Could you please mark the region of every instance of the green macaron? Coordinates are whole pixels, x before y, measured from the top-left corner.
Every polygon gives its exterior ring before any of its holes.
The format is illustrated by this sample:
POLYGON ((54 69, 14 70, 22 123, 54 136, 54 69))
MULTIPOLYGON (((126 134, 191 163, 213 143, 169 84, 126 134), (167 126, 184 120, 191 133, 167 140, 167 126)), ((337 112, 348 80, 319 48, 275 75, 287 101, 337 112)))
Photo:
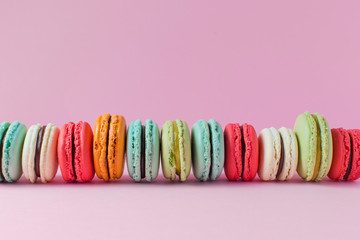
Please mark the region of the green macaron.
POLYGON ((210 119, 209 122, 202 120, 197 121, 192 127, 191 142, 192 140, 192 153, 193 171, 196 178, 201 181, 212 180, 216 180, 221 174, 223 169, 224 163, 225 154, 224 145, 224 138, 222 129, 220 124, 213 119, 210 119))
POLYGON ((299 160, 297 170, 298 174, 306 181, 319 181, 326 177, 330 169, 332 160, 333 149, 331 131, 325 118, 320 113, 311 114, 310 112, 306 112, 300 115, 299 115, 295 123, 294 131, 298 139, 299 149, 299 160))
POLYGON ((0 125, 1 149, 1 175, 2 180, 9 182, 15 182, 21 177, 22 173, 22 164, 21 164, 23 144, 27 130, 25 125, 17 121, 16 121, 11 124, 5 122, 0 125))
POLYGON ((191 143, 190 134, 188 126, 186 122, 178 119, 174 121, 168 121, 162 126, 161 135, 161 156, 162 169, 164 177, 171 180, 175 180, 177 174, 181 182, 185 181, 189 175, 191 170, 191 143))
POLYGON ((149 182, 155 179, 158 175, 159 166, 160 162, 160 136, 158 126, 156 123, 149 119, 145 121, 145 125, 142 125, 141 120, 137 120, 130 123, 129 125, 127 137, 127 164, 129 176, 134 179, 135 182, 140 182, 144 178, 149 182))

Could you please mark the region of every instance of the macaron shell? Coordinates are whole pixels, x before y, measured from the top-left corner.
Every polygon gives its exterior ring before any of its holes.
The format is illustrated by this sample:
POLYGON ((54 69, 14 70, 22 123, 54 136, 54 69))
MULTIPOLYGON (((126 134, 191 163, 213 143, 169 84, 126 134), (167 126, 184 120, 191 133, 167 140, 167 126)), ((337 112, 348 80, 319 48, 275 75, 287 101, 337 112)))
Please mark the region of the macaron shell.
POLYGON ((50 181, 54 178, 56 174, 58 169, 57 148, 58 138, 60 130, 53 124, 50 123, 46 126, 41 147, 40 156, 40 176, 42 183, 46 183, 50 181))
POLYGON ((281 152, 281 141, 279 133, 276 129, 272 127, 273 128, 266 128, 261 131, 258 138, 259 146, 259 165, 258 172, 260 179, 264 181, 268 181, 275 180, 277 173, 279 165, 280 158, 281 152))
POLYGON ((326 177, 330 169, 332 161, 333 153, 333 146, 331 132, 328 123, 325 119, 321 114, 315 113, 313 115, 318 127, 320 133, 320 137, 317 138, 320 139, 320 164, 318 168, 315 167, 315 170, 318 169, 317 174, 314 173, 313 180, 318 181, 319 181, 326 177))
POLYGON ((350 134, 352 141, 352 147, 353 153, 352 158, 353 156, 351 171, 349 175, 347 180, 355 180, 359 178, 360 176, 360 130, 358 129, 351 129, 353 130, 348 130, 349 135, 350 134))
MULTIPOLYGON (((180 179, 180 181, 185 181, 189 175, 191 170, 191 143, 190 132, 188 126, 186 122, 178 119, 177 121, 176 119, 176 126, 178 130, 178 138, 177 142, 179 143, 179 152, 180 166, 180 170, 181 170, 179 175, 180 179)), ((176 149, 175 147, 175 151, 176 153, 176 149)))
POLYGON ((142 128, 142 124, 140 120, 132 121, 129 125, 127 139, 127 148, 126 152, 127 156, 127 164, 128 172, 131 178, 136 182, 142 181, 141 180, 141 171, 140 167, 141 161, 141 140, 142 128))
POLYGON ((23 145, 25 137, 27 130, 25 126, 19 122, 15 121, 10 125, 8 130, 4 141, 4 145, 2 151, 2 172, 4 177, 7 182, 15 182, 21 177, 22 173, 22 153, 23 145))
POLYGON ((220 176, 222 172, 224 167, 225 153, 224 138, 223 131, 220 124, 216 121, 214 119, 210 119, 208 123, 209 124, 211 140, 212 158, 210 176, 210 180, 215 180, 220 176))
POLYGON ((242 171, 242 149, 241 138, 242 138, 241 134, 240 125, 236 123, 234 124, 230 123, 226 125, 224 132, 225 154, 225 160, 224 164, 225 174, 228 179, 232 181, 237 180, 240 178, 242 171))
POLYGON ((25 178, 29 180, 31 183, 35 183, 37 178, 35 170, 35 162, 36 146, 38 134, 41 128, 41 124, 35 124, 37 125, 32 125, 27 132, 24 142, 22 154, 22 168, 25 178))
POLYGON ((339 129, 333 129, 331 130, 333 146, 333 158, 331 167, 329 172, 328 175, 329 178, 335 180, 343 180, 347 170, 349 162, 351 148, 350 137, 348 133, 345 129, 341 128, 337 128, 339 129))
POLYGON ((312 179, 314 172, 317 154, 317 139, 318 137, 317 132, 317 128, 316 123, 313 117, 308 111, 298 116, 295 123, 294 127, 294 131, 298 140, 299 150, 299 157, 297 171, 298 173, 304 180, 309 181, 312 179))
MULTIPOLYGON (((4 122, 0 123, 0 143, 5 139, 6 133, 10 125, 10 123, 8 122, 4 122)), ((2 165, 2 149, 0 149, 0 168, 2 165)), ((0 170, 0 182, 3 182, 5 180, 0 170)))
POLYGON ((98 177, 98 178, 102 179, 102 175, 101 174, 99 160, 101 153, 101 149, 103 146, 100 147, 100 133, 102 118, 102 116, 98 116, 95 123, 94 130, 94 138, 93 149, 94 167, 96 174, 98 177))
POLYGON ((93 154, 92 150, 93 144, 93 133, 90 125, 86 122, 81 121, 76 124, 74 134, 74 145, 75 149, 74 160, 75 172, 77 181, 82 182, 87 182, 92 180, 94 176, 95 172, 94 173, 93 154))
POLYGON ((298 146, 297 139, 295 135, 292 130, 284 127, 283 127, 278 130, 280 134, 283 143, 284 149, 284 161, 282 170, 278 176, 277 177, 278 180, 282 181, 286 180, 290 180, 294 175, 296 171, 298 162, 298 146))
POLYGON ((98 117, 95 124, 95 134, 93 146, 94 165, 97 176, 105 181, 109 181, 109 173, 107 159, 107 143, 109 126, 109 122, 111 115, 107 113, 103 114, 103 115, 98 117))
POLYGON ((148 182, 150 182, 155 179, 157 178, 159 169, 160 157, 160 137, 158 125, 156 123, 149 119, 147 119, 145 123, 145 162, 146 166, 145 167, 145 177, 148 182))
POLYGON ((196 178, 201 181, 206 181, 209 177, 211 161, 211 147, 210 132, 208 124, 205 120, 199 120, 193 125, 192 130, 191 138, 192 146, 192 152, 193 172, 196 178))
POLYGON ((173 122, 171 121, 166 121, 162 127, 161 134, 161 156, 162 171, 165 178, 169 179, 174 180, 176 176, 175 155, 174 148, 175 144, 174 141, 174 133, 173 122))
POLYGON ((322 157, 321 141, 321 137, 320 130, 317 118, 313 115, 312 116, 314 120, 315 120, 317 133, 316 148, 316 155, 314 169, 313 174, 311 180, 311 181, 315 181, 319 173, 322 157))
POLYGON ((186 180, 190 173, 191 167, 191 142, 189 129, 186 122, 179 119, 177 119, 174 123, 174 134, 175 144, 174 148, 175 158, 176 174, 180 176, 180 181, 184 182, 186 180))
POLYGON ((111 118, 109 134, 108 139, 108 151, 107 155, 110 178, 113 180, 121 177, 123 173, 124 165, 124 158, 126 138, 126 122, 124 117, 114 114, 111 118))
POLYGON ((246 123, 242 125, 243 131, 243 136, 245 144, 244 164, 243 169, 242 179, 245 181, 249 181, 254 179, 256 175, 258 168, 259 151, 258 140, 256 132, 253 126, 246 123))
POLYGON ((73 167, 73 142, 75 125, 72 121, 68 123, 63 125, 60 131, 58 139, 57 154, 58 152, 58 161, 63 179, 68 182, 73 182, 76 180, 75 171, 73 167))

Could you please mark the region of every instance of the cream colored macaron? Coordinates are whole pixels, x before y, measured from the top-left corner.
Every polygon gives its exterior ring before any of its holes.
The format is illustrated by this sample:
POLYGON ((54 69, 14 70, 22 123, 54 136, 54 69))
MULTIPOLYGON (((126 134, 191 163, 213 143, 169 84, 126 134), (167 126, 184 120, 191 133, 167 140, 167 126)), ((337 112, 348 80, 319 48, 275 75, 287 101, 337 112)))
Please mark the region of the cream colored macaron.
POLYGON ((38 177, 40 177, 42 182, 46 183, 52 180, 55 176, 58 168, 57 153, 56 149, 58 140, 59 130, 54 124, 49 123, 47 126, 41 126, 41 124, 37 124, 30 127, 25 137, 22 155, 22 167, 25 178, 29 180, 30 182, 35 183, 38 177))
POLYGON ((278 180, 282 181, 291 179, 296 171, 298 162, 298 144, 297 139, 295 135, 291 129, 285 128, 283 127, 278 130, 272 127, 270 128, 266 128, 261 131, 259 137, 259 166, 258 173, 260 178, 264 181, 278 180))

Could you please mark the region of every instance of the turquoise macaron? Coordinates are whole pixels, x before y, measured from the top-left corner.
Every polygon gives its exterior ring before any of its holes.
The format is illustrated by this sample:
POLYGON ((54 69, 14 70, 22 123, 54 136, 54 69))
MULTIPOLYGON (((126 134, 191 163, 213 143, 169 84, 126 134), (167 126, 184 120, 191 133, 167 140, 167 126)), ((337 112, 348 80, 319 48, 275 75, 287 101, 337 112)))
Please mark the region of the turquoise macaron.
POLYGON ((127 156, 127 167, 129 175, 135 182, 139 182, 145 178, 149 182, 155 179, 158 175, 160 159, 160 137, 158 125, 154 122, 149 119, 145 121, 145 125, 142 125, 141 120, 137 120, 130 123, 128 129, 126 150, 127 156))
POLYGON ((192 127, 192 134, 191 138, 192 148, 192 155, 193 171, 196 178, 201 181, 215 180, 221 175, 224 165, 225 152, 223 131, 220 124, 216 121, 214 119, 210 119, 208 123, 204 120, 200 120, 195 123, 192 127))
POLYGON ((1 174, 0 180, 8 182, 15 182, 21 177, 22 173, 22 161, 21 163, 23 145, 27 129, 25 125, 17 121, 16 121, 11 124, 7 122, 0 123, 1 154, 1 174))

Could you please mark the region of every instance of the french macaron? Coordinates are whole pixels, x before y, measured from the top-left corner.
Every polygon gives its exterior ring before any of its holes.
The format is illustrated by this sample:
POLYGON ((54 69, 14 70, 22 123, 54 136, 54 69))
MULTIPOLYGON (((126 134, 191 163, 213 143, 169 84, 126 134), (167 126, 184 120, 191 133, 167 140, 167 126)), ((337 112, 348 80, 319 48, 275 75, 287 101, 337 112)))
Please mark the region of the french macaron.
POLYGON ((60 130, 54 124, 50 123, 43 126, 40 124, 32 125, 28 130, 25 138, 24 143, 22 154, 22 168, 25 178, 29 180, 31 183, 35 183, 38 177, 44 183, 51 181, 55 177, 58 168, 57 149, 58 138, 60 130))
POLYGON ((258 140, 256 132, 253 126, 245 123, 241 125, 237 123, 231 123, 226 125, 224 132, 225 152, 225 162, 224 164, 225 174, 229 181, 235 181, 241 179, 245 181, 249 181, 255 178, 258 168, 258 163, 259 151, 258 140))
POLYGON ((190 134, 187 123, 179 119, 175 121, 166 121, 162 127, 161 134, 161 157, 162 169, 164 177, 168 179, 175 180, 177 174, 181 182, 185 181, 189 175, 191 170, 191 143, 190 134))
POLYGON ((266 128, 261 131, 259 135, 259 165, 258 174, 261 180, 265 181, 278 180, 282 181, 291 179, 296 171, 298 162, 298 146, 297 139, 293 131, 290 129, 283 127, 278 130, 273 127, 269 128, 266 128))
POLYGON ((0 151, 1 171, 0 177, 0 181, 12 182, 16 182, 20 178, 22 174, 22 163, 21 165, 22 157, 22 153, 23 145, 27 129, 25 125, 17 121, 12 122, 14 123, 4 122, 0 123, 0 144, 1 142, 0 151))
POLYGON ((216 121, 214 119, 210 119, 209 122, 202 120, 197 121, 192 127, 191 141, 192 143, 192 154, 193 172, 196 178, 201 181, 215 180, 221 175, 224 165, 225 152, 223 131, 220 124, 216 121))
POLYGON ((96 175, 101 179, 105 181, 113 180, 118 179, 122 176, 124 167, 124 155, 125 151, 126 131, 126 122, 124 117, 116 114, 112 115, 106 113, 97 118, 95 123, 94 136, 93 150, 94 158, 94 164, 96 175))
POLYGON ((145 125, 142 125, 141 120, 132 121, 129 125, 128 129, 127 138, 127 146, 126 150, 127 158, 127 166, 129 175, 135 182, 139 182, 145 178, 149 182, 155 179, 158 175, 160 160, 160 137, 158 125, 154 122, 149 119, 145 121, 145 125))
POLYGON ((87 182, 92 180, 94 176, 94 169, 92 149, 93 138, 93 134, 91 126, 86 122, 81 121, 76 124, 72 122, 70 122, 62 126, 60 130, 57 149, 58 155, 58 159, 63 179, 68 182, 87 182))
POLYGON ((312 114, 309 112, 305 112, 297 117, 294 127, 294 131, 297 137, 299 150, 299 157, 297 171, 302 178, 307 181, 319 181, 326 177, 330 169, 333 156, 333 150, 332 135, 327 120, 319 113, 312 114))
POLYGON ((333 180, 357 180, 360 176, 360 130, 356 129, 346 130, 342 128, 331 129, 332 134, 333 144, 333 158, 332 165, 328 174, 328 177, 333 180))

